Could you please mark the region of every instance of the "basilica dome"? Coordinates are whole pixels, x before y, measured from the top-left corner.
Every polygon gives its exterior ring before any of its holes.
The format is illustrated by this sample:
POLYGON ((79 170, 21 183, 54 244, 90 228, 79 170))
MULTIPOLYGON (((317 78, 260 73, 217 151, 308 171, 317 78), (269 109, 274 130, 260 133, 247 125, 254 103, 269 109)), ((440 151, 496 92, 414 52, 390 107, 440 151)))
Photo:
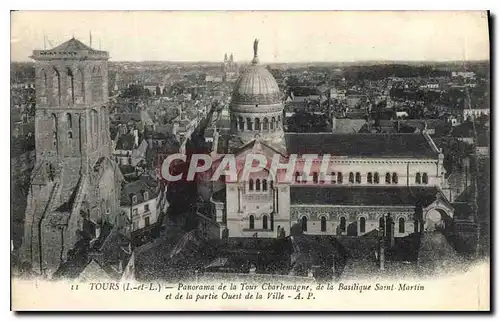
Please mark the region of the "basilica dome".
POLYGON ((248 67, 239 77, 235 84, 232 96, 232 105, 271 105, 280 103, 281 94, 277 83, 275 79, 267 69, 260 65, 258 59, 255 46, 254 52, 255 51, 251 66, 248 67))
POLYGON ((285 150, 285 144, 283 122, 283 109, 282 96, 280 90, 276 81, 270 72, 265 68, 259 65, 259 61, 257 53, 258 45, 257 38, 254 42, 254 57, 251 64, 240 76, 235 84, 230 105, 230 118, 231 122, 230 133, 230 149, 237 148, 254 140, 258 140, 267 144, 277 150, 281 151, 285 150))

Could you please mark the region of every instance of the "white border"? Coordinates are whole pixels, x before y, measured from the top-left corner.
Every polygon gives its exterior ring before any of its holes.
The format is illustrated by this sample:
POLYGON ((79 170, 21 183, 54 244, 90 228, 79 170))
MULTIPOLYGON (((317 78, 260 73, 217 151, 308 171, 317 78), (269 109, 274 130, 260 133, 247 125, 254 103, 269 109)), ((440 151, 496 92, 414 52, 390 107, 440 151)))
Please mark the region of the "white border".
MULTIPOLYGON (((10 43, 10 10, 49 10, 60 9, 73 10, 77 9, 92 10, 149 10, 153 9, 166 10, 282 10, 439 10, 480 10, 491 9, 493 14, 500 14, 500 1, 496 0, 457 0, 449 1, 421 0, 410 3, 406 1, 391 1, 385 0, 369 1, 351 0, 340 3, 336 2, 311 0, 305 1, 281 1, 271 2, 267 0, 236 1, 213 0, 209 1, 197 0, 186 0, 174 2, 137 0, 131 1, 104 2, 100 0, 88 0, 84 2, 50 1, 25 0, 16 2, 2 1, 1 20, 4 25, 2 30, 3 44, 10 43)), ((0 87, 3 92, 1 96, 4 100, 9 100, 10 68, 10 48, 6 46, 2 53, 2 76, 2 83, 0 87)), ((10 268, 8 259, 10 250, 10 227, 6 222, 7 218, 4 218, 3 230, 2 234, 4 238, 1 256, 3 258, 2 273, 6 278, 10 268)), ((2 110, 1 125, 3 146, 10 146, 10 130, 9 101, 4 102, 2 110)), ((10 179, 10 162, 4 156, 1 160, 3 167, 1 179, 4 183, 1 194, 2 200, 1 204, 10 204, 9 190, 10 186, 6 184, 10 179)), ((2 294, 2 301, 6 305, 10 303, 10 286, 4 286, 2 294)), ((302 316, 285 315, 281 316, 272 315, 273 319, 278 318, 297 319, 302 316)), ((16 316, 12 313, 2 316, 2 320, 11 320, 16 316)), ((122 318, 124 315, 106 316, 94 316, 103 320, 111 317, 122 318)), ((355 316, 348 316, 332 315, 336 318, 351 318, 355 316)), ((158 317, 178 318, 179 316, 169 315, 164 315, 158 317)), ((4 209, 4 216, 9 216, 10 205, 8 209, 4 209)), ((493 198, 498 200, 500 195, 497 189, 493 198)), ((426 315, 426 319, 436 319, 441 317, 426 315)), ((494 229, 498 231, 499 220, 497 217, 494 229)), ((494 92, 498 92, 498 81, 495 81, 494 92)), ((497 75, 497 64, 494 64, 494 75, 497 75)), ((2 310, 4 315, 10 306, 6 306, 2 310)), ((271 316, 258 315, 259 318, 270 318, 271 316)), ((496 51, 491 59, 498 58, 498 54, 496 51)), ((498 15, 494 25, 498 26, 498 15)), ((499 131, 495 129, 493 134, 497 135, 499 131)), ((181 316, 188 319, 194 316, 181 316)), ((369 315, 355 317, 374 317, 369 315)), ((233 315, 227 315, 224 317, 236 317, 233 315)), ((72 316, 63 316, 69 320, 72 316)), ((212 316, 220 319, 221 315, 212 316)), ((496 105, 490 108, 496 109, 496 105)), ((498 142, 498 136, 494 141, 498 142)), ((256 315, 250 315, 253 319, 256 315)), ((133 317, 142 317, 137 315, 133 317)))

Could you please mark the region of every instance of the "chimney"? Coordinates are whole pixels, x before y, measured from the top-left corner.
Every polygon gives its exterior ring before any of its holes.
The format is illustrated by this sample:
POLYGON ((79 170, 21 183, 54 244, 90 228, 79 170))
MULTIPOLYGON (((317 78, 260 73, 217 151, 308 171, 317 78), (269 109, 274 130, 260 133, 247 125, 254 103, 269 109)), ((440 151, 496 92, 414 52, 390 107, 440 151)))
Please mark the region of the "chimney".
POLYGON ((101 232, 101 224, 102 223, 98 222, 95 229, 95 239, 99 239, 101 232))
POLYGON ((214 133, 212 147, 212 152, 217 153, 218 147, 219 135, 219 133, 216 127, 214 130, 214 133))
POLYGON ((133 130, 134 140, 134 147, 138 147, 139 143, 139 137, 138 130, 136 129, 133 130))

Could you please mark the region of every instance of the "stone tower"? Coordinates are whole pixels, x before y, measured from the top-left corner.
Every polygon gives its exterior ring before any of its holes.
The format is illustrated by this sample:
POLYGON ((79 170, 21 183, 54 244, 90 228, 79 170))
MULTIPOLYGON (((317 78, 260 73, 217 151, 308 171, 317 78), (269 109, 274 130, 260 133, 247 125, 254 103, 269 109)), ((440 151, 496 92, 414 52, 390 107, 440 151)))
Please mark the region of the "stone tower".
POLYGON ((44 159, 54 170, 59 170, 68 163, 80 163, 77 167, 86 168, 100 157, 108 157, 111 151, 109 131, 108 114, 105 104, 108 99, 108 72, 107 67, 108 53, 103 51, 96 51, 74 38, 50 50, 35 50, 32 57, 36 62, 36 97, 37 101, 35 133, 37 159, 44 159))
POLYGON ((56 269, 60 262, 65 261, 67 252, 78 239, 77 231, 82 229, 82 219, 97 222, 103 213, 110 213, 119 206, 116 183, 119 177, 116 165, 109 158, 112 146, 109 131, 109 112, 106 106, 108 98, 108 74, 107 63, 109 56, 107 52, 94 50, 73 37, 68 41, 50 50, 35 50, 31 58, 35 60, 36 92, 35 138, 36 150, 36 162, 33 172, 25 219, 25 232, 21 252, 22 258, 31 263, 35 271, 45 274, 56 269), (107 176, 109 187, 99 186, 103 175, 107 176))

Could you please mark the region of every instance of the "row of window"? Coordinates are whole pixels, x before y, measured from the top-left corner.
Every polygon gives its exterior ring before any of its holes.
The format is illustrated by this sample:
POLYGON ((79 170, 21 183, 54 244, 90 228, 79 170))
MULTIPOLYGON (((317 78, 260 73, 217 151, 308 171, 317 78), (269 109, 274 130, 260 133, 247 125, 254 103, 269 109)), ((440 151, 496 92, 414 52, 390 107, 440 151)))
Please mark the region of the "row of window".
MULTIPOLYGON (((360 217, 359 222, 359 233, 366 233, 366 217, 360 217)), ((398 223, 398 233, 405 233, 405 218, 399 218, 398 223)), ((322 216, 320 222, 321 220, 320 227, 322 232, 326 232, 327 228, 327 221, 326 217, 322 216)), ((341 232, 346 232, 346 218, 341 216, 339 228, 341 232)), ((301 221, 302 231, 307 231, 308 225, 308 220, 306 216, 302 216, 301 221)), ((379 228, 385 225, 383 216, 379 220, 379 228)))
MULTIPOLYGON (((134 222, 133 220, 133 230, 135 231, 139 229, 139 221, 135 220, 134 222)), ((150 222, 150 218, 149 216, 144 218, 145 223, 145 227, 147 227, 151 224, 150 222)))
MULTIPOLYGON (((68 102, 73 104, 80 100, 80 102, 84 102, 85 79, 82 71, 78 69, 75 76, 70 68, 66 68, 65 74, 67 78, 67 90, 66 95, 68 102)), ((60 72, 54 67, 50 76, 52 93, 55 105, 60 105, 62 96, 61 79, 60 72)), ((99 69, 94 69, 91 76, 91 84, 92 96, 94 101, 101 101, 103 97, 102 76, 99 69)), ((47 97, 47 90, 49 87, 49 80, 46 71, 42 69, 40 72, 40 76, 41 80, 38 88, 36 89, 41 97, 47 97)))
POLYGON ((416 173, 415 179, 415 183, 418 184, 428 184, 428 177, 427 173, 416 173))
MULTIPOLYGON (((146 213, 150 211, 150 209, 149 204, 145 204, 144 207, 144 212, 146 213)), ((138 215, 138 208, 134 208, 133 210, 133 214, 132 216, 134 217, 138 215)))
MULTIPOLYGON (((143 191, 142 193, 144 200, 145 201, 149 200, 149 192, 147 191, 143 191)), ((132 204, 137 204, 137 195, 132 195, 130 196, 131 198, 132 204)), ((146 204, 145 207, 145 211, 148 211, 149 209, 149 204, 146 204)))
POLYGON ((245 122, 246 124, 246 130, 272 130, 277 129, 281 127, 281 116, 273 117, 269 120, 266 116, 261 120, 260 118, 256 118, 253 120, 250 118, 246 118, 246 122, 242 116, 239 116, 237 120, 235 119, 232 120, 234 128, 238 127, 238 129, 242 131, 245 130, 245 122))
MULTIPOLYGON (((262 218, 262 228, 263 230, 267 230, 268 228, 268 217, 267 215, 263 215, 262 218)), ((253 215, 250 215, 249 218, 249 229, 255 229, 255 219, 253 215)))
MULTIPOLYGON (((267 191, 268 189, 268 182, 266 179, 262 179, 262 182, 260 179, 256 179, 255 181, 252 179, 250 179, 249 182, 249 191, 267 191)), ((273 182, 271 181, 269 181, 270 189, 273 189, 273 182)))
MULTIPOLYGON (((99 142, 99 118, 97 110, 92 109, 90 113, 90 123, 91 139, 90 144, 94 151, 97 147, 99 142)), ((59 135, 58 134, 58 118, 56 114, 51 114, 52 124, 52 143, 53 149, 57 149, 59 135)), ((73 138, 73 119, 71 113, 65 113, 65 119, 67 126, 67 138, 71 141, 73 138)), ((104 143, 105 135, 101 135, 103 141, 104 143)))
MULTIPOLYGON (((359 222, 359 233, 366 233, 366 217, 360 217, 359 222)), ((404 218, 399 218, 398 223, 398 233, 405 233, 406 228, 405 227, 406 222, 404 218)), ((322 216, 320 220, 320 228, 322 232, 327 232, 327 221, 326 217, 322 216)), ((308 224, 308 220, 306 216, 301 217, 301 225, 303 231, 307 232, 308 224)), ((346 232, 346 218, 341 216, 339 228, 341 232, 346 232)), ((263 214, 262 221, 262 229, 267 231, 268 227, 268 216, 263 214)), ((249 229, 255 229, 255 218, 252 214, 249 217, 249 229)), ((384 216, 379 219, 379 227, 385 226, 384 216)))
MULTIPOLYGON (((373 173, 369 171, 366 176, 366 183, 371 184, 380 184, 380 176, 378 172, 373 173)), ((385 184, 398 184, 398 174, 394 172, 395 173, 385 173, 385 184)), ((355 183, 359 184, 362 183, 361 172, 349 172, 349 183, 355 183)), ((427 173, 417 173, 415 177, 415 183, 420 184, 428 184, 428 177, 427 173)), ((336 184, 343 184, 343 174, 340 172, 337 173, 333 172, 330 175, 332 179, 331 183, 336 184)), ((323 183, 326 181, 323 179, 319 180, 319 175, 317 172, 313 172, 312 176, 313 178, 313 183, 323 183)), ((302 173, 296 172, 295 175, 295 181, 298 183, 303 182, 307 182, 303 177, 302 173)))
MULTIPOLYGON (((349 183, 356 183, 360 184, 362 181, 360 172, 349 172, 349 183)), ((367 175, 367 183, 374 184, 379 184, 380 180, 379 173, 373 173, 369 172, 367 175)), ((398 183, 398 177, 397 173, 386 173, 385 178, 385 182, 390 185, 391 183, 396 184, 398 183)), ((339 172, 337 173, 333 172, 329 175, 332 177, 332 183, 343 184, 343 173, 339 172)), ((306 180, 300 178, 304 176, 299 172, 295 172, 295 181, 298 183, 302 182, 306 182, 306 180)), ((313 171, 313 183, 319 183, 319 173, 313 171)), ((324 181, 322 178, 321 182, 323 183, 324 181)))

